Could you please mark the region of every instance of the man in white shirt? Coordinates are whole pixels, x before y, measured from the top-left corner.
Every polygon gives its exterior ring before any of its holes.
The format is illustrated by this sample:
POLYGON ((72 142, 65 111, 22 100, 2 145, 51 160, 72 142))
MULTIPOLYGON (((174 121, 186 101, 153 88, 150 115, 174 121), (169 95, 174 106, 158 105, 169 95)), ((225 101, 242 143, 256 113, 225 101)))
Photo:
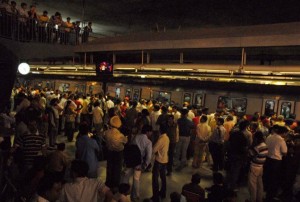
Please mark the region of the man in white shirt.
POLYGON ((86 162, 78 160, 74 160, 71 165, 71 174, 73 178, 73 182, 67 183, 64 185, 60 199, 61 202, 76 202, 81 201, 98 202, 99 199, 106 197, 107 201, 110 201, 112 197, 112 194, 108 187, 106 187, 104 183, 100 180, 96 179, 90 179, 86 177, 89 168, 86 162))
POLYGON ((109 110, 109 109, 114 107, 114 102, 112 101, 110 96, 109 95, 106 102, 107 110, 109 110))
POLYGON ((276 198, 276 196, 280 182, 279 181, 280 173, 281 169, 282 157, 287 154, 287 146, 285 140, 283 139, 283 135, 285 135, 288 131, 287 127, 276 125, 272 127, 272 135, 268 136, 266 140, 266 144, 268 148, 268 154, 264 169, 264 184, 266 192, 266 201, 272 201, 275 196, 276 198))

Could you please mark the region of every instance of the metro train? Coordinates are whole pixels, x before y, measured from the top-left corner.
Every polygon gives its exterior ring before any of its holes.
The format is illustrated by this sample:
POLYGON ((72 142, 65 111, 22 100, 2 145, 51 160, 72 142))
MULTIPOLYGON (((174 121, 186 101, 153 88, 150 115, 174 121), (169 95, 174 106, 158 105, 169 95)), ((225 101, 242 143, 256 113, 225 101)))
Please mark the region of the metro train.
MULTIPOLYGON (((256 112, 263 114, 269 115, 273 114, 282 115, 286 118, 294 118, 299 119, 300 115, 300 96, 290 95, 264 94, 260 93, 236 92, 221 90, 207 90, 203 89, 199 90, 191 88, 183 87, 160 86, 150 85, 140 85, 117 83, 106 83, 106 93, 113 97, 121 99, 125 98, 125 96, 135 100, 146 99, 146 100, 153 99, 163 102, 173 103, 180 106, 185 102, 198 107, 203 106, 208 107, 210 113, 215 111, 218 108, 234 109, 239 114, 243 114, 252 115, 256 112)), ((69 92, 67 91, 78 92, 84 94, 95 94, 103 92, 103 83, 99 82, 84 81, 64 80, 44 80, 34 79, 30 85, 35 88, 41 88, 46 87, 59 90, 61 92, 69 92)))

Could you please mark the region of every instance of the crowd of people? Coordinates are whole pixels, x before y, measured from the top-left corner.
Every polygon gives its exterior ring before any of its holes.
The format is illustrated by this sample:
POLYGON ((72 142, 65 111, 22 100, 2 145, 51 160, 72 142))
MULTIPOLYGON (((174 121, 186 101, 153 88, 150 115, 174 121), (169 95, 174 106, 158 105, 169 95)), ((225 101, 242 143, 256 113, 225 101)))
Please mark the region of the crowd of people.
POLYGON ((0 36, 21 41, 35 41, 45 43, 53 43, 68 44, 77 45, 80 43, 87 43, 89 36, 92 31, 92 22, 88 22, 85 26, 80 21, 76 21, 72 22, 70 17, 67 17, 65 21, 64 21, 60 12, 55 12, 55 14, 51 16, 48 16, 48 11, 43 11, 43 13, 38 13, 37 8, 35 4, 29 6, 24 2, 21 3, 19 8, 15 1, 3 0, 0 4, 0 36))
MULTIPOLYGON (((170 195, 171 201, 237 201, 240 187, 247 181, 249 192, 249 201, 299 200, 300 187, 295 186, 300 163, 300 123, 294 120, 286 120, 281 116, 268 117, 257 113, 251 116, 236 116, 234 110, 218 109, 213 113, 209 113, 209 108, 192 106, 188 103, 170 105, 153 100, 131 100, 129 96, 121 100, 104 94, 86 95, 77 93, 53 91, 46 88, 26 90, 22 88, 13 89, 10 105, 1 111, 0 117, 1 129, 0 139, 1 153, 1 166, 0 187, 9 184, 14 197, 28 201, 95 201, 102 199, 109 201, 128 201, 129 195, 132 202, 142 200, 140 193, 141 182, 141 174, 152 171, 152 197, 144 200, 157 202, 167 197, 167 177, 183 171, 188 166, 192 166, 196 173, 191 176, 191 183, 182 184, 182 192, 175 192, 170 195), (205 188, 200 187, 201 175, 197 171, 205 165, 211 166, 214 186, 205 188), (75 156, 68 156, 65 151, 65 142, 57 142, 58 135, 66 136, 66 142, 75 142, 76 149, 75 156), (106 181, 99 180, 99 163, 106 159, 106 181), (129 178, 133 178, 131 186, 129 178), (191 158, 192 165, 188 165, 191 158)), ((4 199, 12 197, 7 190, 1 197, 4 199)))

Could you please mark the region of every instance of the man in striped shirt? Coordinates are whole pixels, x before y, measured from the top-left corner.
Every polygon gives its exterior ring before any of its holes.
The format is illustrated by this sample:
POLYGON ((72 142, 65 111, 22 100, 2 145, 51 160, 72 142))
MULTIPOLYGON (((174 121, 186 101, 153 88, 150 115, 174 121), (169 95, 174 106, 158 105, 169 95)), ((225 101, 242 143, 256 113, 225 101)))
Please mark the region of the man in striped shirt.
POLYGON ((28 132, 21 136, 16 140, 16 142, 15 146, 20 148, 23 153, 24 168, 25 170, 29 170, 33 165, 36 158, 37 157, 41 155, 45 151, 46 147, 46 139, 44 135, 40 134, 37 128, 37 123, 35 119, 30 117, 29 118, 27 123, 28 131, 28 132))
POLYGON ((250 200, 251 202, 262 201, 263 197, 263 183, 262 179, 263 173, 263 166, 266 160, 267 154, 268 154, 268 150, 267 146, 264 141, 263 133, 259 131, 254 134, 253 143, 249 150, 249 154, 251 158, 250 168, 249 170, 248 181, 250 196, 250 200))

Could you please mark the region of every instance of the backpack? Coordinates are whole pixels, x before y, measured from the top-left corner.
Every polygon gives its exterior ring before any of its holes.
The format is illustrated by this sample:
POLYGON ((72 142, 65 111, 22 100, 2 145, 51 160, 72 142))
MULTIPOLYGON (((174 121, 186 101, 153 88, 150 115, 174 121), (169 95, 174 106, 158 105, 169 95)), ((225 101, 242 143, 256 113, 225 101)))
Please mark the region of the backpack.
POLYGON ((141 152, 138 146, 135 144, 129 143, 131 144, 125 145, 125 147, 123 152, 124 156, 124 164, 125 164, 127 168, 133 168, 139 165, 141 165, 142 161, 141 158, 142 160, 141 152))

